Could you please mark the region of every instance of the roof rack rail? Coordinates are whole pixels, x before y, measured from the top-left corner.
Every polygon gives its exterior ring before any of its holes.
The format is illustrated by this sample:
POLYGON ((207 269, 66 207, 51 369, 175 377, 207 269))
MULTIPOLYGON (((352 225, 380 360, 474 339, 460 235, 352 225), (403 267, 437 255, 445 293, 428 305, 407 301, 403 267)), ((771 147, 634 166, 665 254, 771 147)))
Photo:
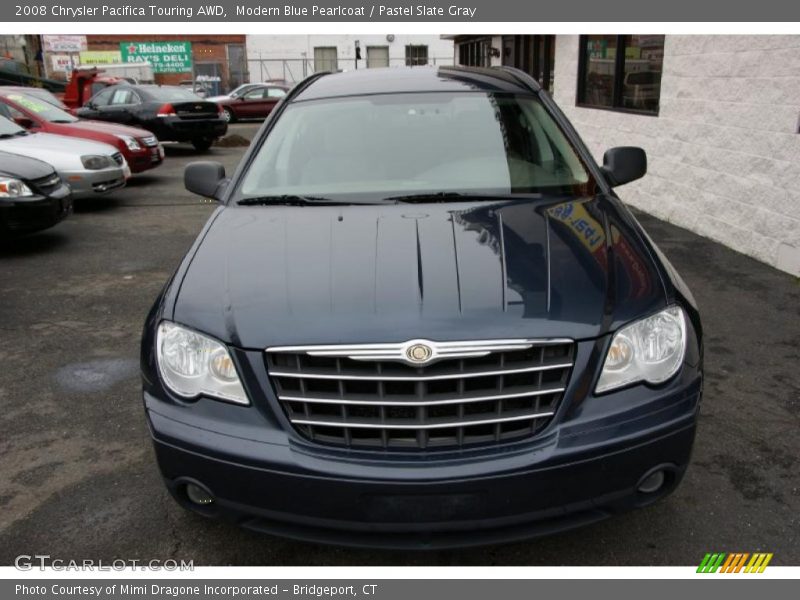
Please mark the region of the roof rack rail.
POLYGON ((517 68, 508 66, 497 66, 492 68, 499 70, 509 74, 526 87, 538 93, 542 91, 542 88, 538 81, 529 74, 517 68))
POLYGON ((308 88, 309 85, 315 81, 326 75, 330 75, 331 71, 320 71, 312 74, 299 82, 291 88, 285 97, 285 103, 289 102, 303 91, 308 88))

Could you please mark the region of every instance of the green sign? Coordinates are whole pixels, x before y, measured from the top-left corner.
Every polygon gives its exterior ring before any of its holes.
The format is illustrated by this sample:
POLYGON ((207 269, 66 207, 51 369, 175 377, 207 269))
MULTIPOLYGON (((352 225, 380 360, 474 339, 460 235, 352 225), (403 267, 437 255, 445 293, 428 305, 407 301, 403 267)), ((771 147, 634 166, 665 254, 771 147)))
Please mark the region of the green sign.
POLYGON ((175 41, 168 41, 164 42, 120 42, 121 59, 123 63, 141 63, 146 62, 151 65, 154 73, 187 73, 192 71, 192 63, 191 42, 175 41))

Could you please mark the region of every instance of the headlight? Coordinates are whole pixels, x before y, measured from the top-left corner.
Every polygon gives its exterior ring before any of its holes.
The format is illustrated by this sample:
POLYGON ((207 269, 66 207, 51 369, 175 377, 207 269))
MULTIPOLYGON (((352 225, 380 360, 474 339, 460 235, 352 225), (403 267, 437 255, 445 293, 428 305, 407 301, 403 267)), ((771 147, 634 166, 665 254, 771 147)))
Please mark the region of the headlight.
POLYGON ((111 166, 112 160, 110 157, 102 155, 88 155, 84 156, 81 156, 82 163, 85 168, 91 170, 99 170, 111 166))
POLYGON ((12 178, 0 178, 0 197, 5 198, 15 198, 31 196, 33 195, 32 191, 25 183, 20 180, 12 178))
POLYGON ((170 322, 164 321, 159 325, 157 333, 157 360, 160 376, 168 388, 178 395, 189 398, 205 395, 245 405, 249 402, 240 381, 234 364, 226 347, 218 341, 196 332, 170 322))
POLYGON ((617 332, 612 339, 596 389, 596 393, 601 393, 639 381, 655 384, 666 381, 678 371, 684 359, 686 346, 686 318, 683 310, 677 306, 673 306, 656 314, 628 325, 617 332))
POLYGON ((124 142, 128 148, 133 151, 140 150, 141 146, 136 139, 130 136, 122 135, 115 135, 124 142))

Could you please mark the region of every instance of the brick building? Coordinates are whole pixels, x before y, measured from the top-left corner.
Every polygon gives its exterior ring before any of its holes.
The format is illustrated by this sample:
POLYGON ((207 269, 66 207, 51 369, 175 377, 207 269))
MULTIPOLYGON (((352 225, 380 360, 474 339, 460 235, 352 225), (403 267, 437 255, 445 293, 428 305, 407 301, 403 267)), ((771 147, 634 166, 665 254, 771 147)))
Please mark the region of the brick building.
POLYGON ((87 35, 87 47, 89 51, 120 51, 121 44, 132 43, 157 43, 176 42, 189 43, 191 50, 191 70, 182 72, 155 72, 155 82, 161 84, 176 85, 183 81, 198 80, 207 81, 213 88, 212 93, 223 93, 247 81, 246 35, 171 35, 87 35))
POLYGON ((784 271, 800 276, 800 36, 670 35, 561 35, 553 36, 455 36, 455 61, 467 65, 512 65, 523 69, 544 83, 599 161, 607 148, 617 145, 639 145, 648 152, 649 163, 648 177, 619 189, 623 200, 654 215, 718 241, 784 271))

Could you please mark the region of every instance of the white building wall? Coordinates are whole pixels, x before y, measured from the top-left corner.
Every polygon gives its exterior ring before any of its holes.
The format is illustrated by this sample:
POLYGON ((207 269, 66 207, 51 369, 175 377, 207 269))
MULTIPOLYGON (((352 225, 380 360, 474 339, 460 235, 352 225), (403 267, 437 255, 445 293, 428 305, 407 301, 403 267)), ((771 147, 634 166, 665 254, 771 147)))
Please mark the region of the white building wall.
POLYGON ((269 68, 269 77, 265 75, 262 79, 275 78, 290 78, 281 76, 284 68, 291 70, 295 80, 302 78, 301 67, 302 59, 306 58, 313 61, 315 47, 337 47, 339 69, 350 70, 354 69, 355 41, 360 40, 362 58, 359 62, 358 68, 366 68, 367 46, 388 46, 389 52, 390 66, 403 66, 405 62, 405 45, 428 45, 429 63, 453 65, 454 49, 452 40, 441 39, 440 35, 419 35, 395 34, 391 43, 387 38, 387 34, 339 34, 333 35, 317 34, 315 35, 248 35, 246 41, 248 58, 250 62, 251 80, 258 80, 261 72, 269 68), (260 68, 258 60, 263 60, 264 69, 260 68))
POLYGON ((800 275, 800 36, 667 36, 666 40, 659 115, 655 117, 575 107, 579 49, 578 36, 558 36, 556 46, 554 97, 600 162, 605 149, 617 145, 639 145, 648 152, 649 174, 642 180, 618 189, 621 198, 637 208, 713 239, 791 274, 800 275))

